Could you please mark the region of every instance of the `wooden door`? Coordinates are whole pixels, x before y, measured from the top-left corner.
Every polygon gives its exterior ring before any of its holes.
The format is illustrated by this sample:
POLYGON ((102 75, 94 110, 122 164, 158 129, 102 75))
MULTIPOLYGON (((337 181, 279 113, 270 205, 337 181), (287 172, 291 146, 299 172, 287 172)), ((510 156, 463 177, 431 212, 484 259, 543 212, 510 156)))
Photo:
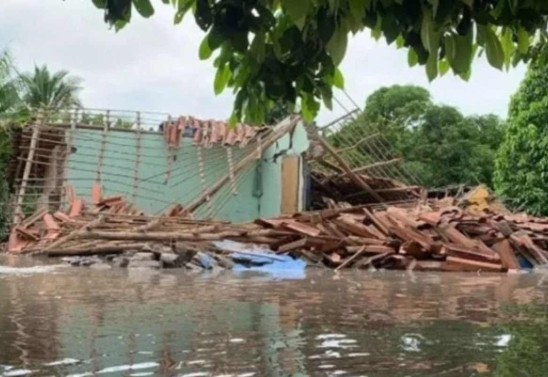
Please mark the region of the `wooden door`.
POLYGON ((300 157, 295 155, 291 156, 285 156, 282 161, 281 177, 282 189, 281 214, 292 214, 299 211, 299 202, 300 170, 300 157))

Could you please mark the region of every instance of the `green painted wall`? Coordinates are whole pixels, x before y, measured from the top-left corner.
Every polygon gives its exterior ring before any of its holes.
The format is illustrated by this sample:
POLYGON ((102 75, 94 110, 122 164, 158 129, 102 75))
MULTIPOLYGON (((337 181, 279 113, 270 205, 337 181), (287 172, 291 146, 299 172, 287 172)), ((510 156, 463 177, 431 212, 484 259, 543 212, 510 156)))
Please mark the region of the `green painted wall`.
MULTIPOLYGON (((141 133, 118 130, 109 130, 104 138, 102 130, 84 129, 67 130, 67 139, 74 152, 69 156, 66 174, 69 182, 73 185, 78 196, 85 198, 89 203, 92 184, 98 176, 103 184, 104 196, 122 195, 146 213, 155 214, 163 212, 174 203, 188 203, 202 193, 205 187, 210 187, 229 171, 227 148, 220 146, 201 149, 205 175, 200 174, 198 155, 198 148, 194 147, 190 139, 184 139, 181 147, 172 152, 168 151, 162 134, 145 132, 141 133)), ((283 151, 286 155, 300 154, 308 148, 306 133, 302 125, 298 125, 292 135, 286 135, 264 152, 262 160, 246 169, 237 176, 233 185, 227 185, 212 200, 210 205, 205 205, 195 214, 200 218, 212 217, 235 222, 245 222, 259 217, 274 216, 280 213, 281 197, 281 157, 274 161, 274 156, 283 151)), ((241 148, 232 148, 233 161, 238 161, 254 147, 241 148)))

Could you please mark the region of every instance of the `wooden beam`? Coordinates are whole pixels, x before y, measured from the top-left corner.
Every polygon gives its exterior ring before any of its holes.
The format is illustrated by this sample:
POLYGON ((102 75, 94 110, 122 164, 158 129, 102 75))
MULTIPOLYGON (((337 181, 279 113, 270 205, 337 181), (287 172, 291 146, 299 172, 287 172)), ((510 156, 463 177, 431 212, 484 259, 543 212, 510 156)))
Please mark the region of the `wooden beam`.
POLYGON ((402 162, 404 160, 401 158, 394 158, 394 159, 383 161, 378 162, 367 165, 357 168, 353 169, 354 172, 357 173, 365 172, 372 169, 391 165, 397 164, 402 162))
POLYGON ((318 140, 326 150, 328 152, 332 155, 339 165, 352 180, 370 194, 372 198, 379 202, 383 202, 383 198, 378 194, 367 184, 363 178, 353 172, 349 166, 336 150, 322 137, 319 135, 318 140))
POLYGON ((324 130, 332 126, 349 117, 360 110, 361 109, 356 108, 338 118, 323 126, 317 128, 320 130, 324 130))
POLYGON ((379 134, 381 133, 376 133, 371 135, 370 135, 361 139, 352 145, 350 146, 338 149, 337 150, 338 153, 340 153, 348 151, 354 149, 367 141, 371 139, 373 139, 381 135, 379 134))
POLYGON ((334 164, 322 158, 318 158, 320 159, 317 159, 317 162, 322 165, 339 173, 342 173, 343 171, 341 168, 334 164))
POLYGON ((44 121, 42 113, 38 113, 37 122, 34 124, 28 152, 27 159, 24 170, 21 184, 17 195, 16 204, 14 212, 13 223, 16 224, 20 223, 22 220, 24 215, 22 211, 22 206, 24 201, 24 197, 26 192, 27 183, 31 172, 35 151, 38 143, 40 132, 40 128, 44 121))

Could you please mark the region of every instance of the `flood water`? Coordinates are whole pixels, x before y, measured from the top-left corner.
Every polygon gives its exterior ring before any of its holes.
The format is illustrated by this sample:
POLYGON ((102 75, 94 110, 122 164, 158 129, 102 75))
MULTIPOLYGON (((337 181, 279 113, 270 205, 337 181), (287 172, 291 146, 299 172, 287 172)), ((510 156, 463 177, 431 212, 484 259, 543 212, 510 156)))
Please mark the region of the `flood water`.
MULTIPOLYGON (((548 328, 547 309, 548 275, 536 274, 514 275, 486 275, 445 273, 353 272, 338 274, 324 270, 307 271, 306 276, 285 280, 258 273, 186 274, 182 271, 160 272, 141 270, 100 270, 66 267, 38 267, 22 268, 19 260, 14 267, 0 267, 0 376, 366 376, 372 377, 415 376, 548 376, 548 328)), ((5 258, 0 264, 14 264, 5 258)))

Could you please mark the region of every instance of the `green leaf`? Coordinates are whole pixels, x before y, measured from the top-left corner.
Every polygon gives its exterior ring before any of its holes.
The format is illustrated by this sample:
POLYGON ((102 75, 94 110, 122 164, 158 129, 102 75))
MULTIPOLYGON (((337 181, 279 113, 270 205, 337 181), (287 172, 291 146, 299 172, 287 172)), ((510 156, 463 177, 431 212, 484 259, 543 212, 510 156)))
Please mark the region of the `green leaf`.
POLYGON ((457 53, 457 44, 455 35, 450 35, 444 38, 445 55, 448 61, 451 63, 455 60, 457 53))
POLYGON ((314 120, 317 114, 319 108, 319 104, 314 98, 311 94, 305 93, 301 99, 301 111, 304 121, 310 122, 314 120))
POLYGON ((286 13, 291 18, 294 23, 300 20, 305 17, 308 11, 310 4, 310 0, 281 0, 282 6, 286 13))
POLYGON ((350 8, 350 12, 355 18, 360 19, 364 17, 366 9, 370 6, 370 1, 364 0, 350 0, 349 2, 350 8))
POLYGON ((502 69, 505 59, 505 57, 502 45, 499 39, 493 30, 489 27, 481 27, 484 29, 485 43, 485 49, 488 61, 492 66, 497 68, 502 69))
POLYGON ((382 30, 386 39, 387 43, 389 45, 395 40, 396 40, 400 33, 400 29, 397 21, 395 16, 388 14, 383 18, 382 25, 382 30))
POLYGON ((525 54, 528 52, 530 44, 530 37, 528 32, 522 27, 520 27, 518 31, 518 36, 517 34, 518 40, 518 52, 521 54, 525 54))
POLYGON ((450 69, 450 65, 448 61, 445 59, 438 62, 438 68, 440 75, 440 76, 444 76, 449 70, 450 69))
POLYGON ((437 77, 438 73, 438 63, 437 54, 435 53, 430 53, 428 59, 426 63, 426 70, 427 76, 429 80, 430 81, 434 80, 437 77))
POLYGON ((144 17, 147 18, 153 15, 154 13, 154 9, 151 4, 149 0, 132 0, 132 2, 139 14, 144 17))
POLYGON ((322 95, 322 99, 324 104, 329 110, 333 110, 333 105, 332 101, 333 95, 331 88, 326 86, 321 86, 320 89, 322 95))
POLYGON ((178 24, 182 22, 183 19, 186 14, 192 7, 194 3, 194 0, 178 0, 177 5, 177 10, 174 17, 174 24, 178 24))
POLYGON ((261 33, 256 35, 255 36, 250 46, 249 52, 250 52, 258 63, 262 63, 264 61, 265 57, 266 50, 265 47, 265 35, 261 33))
POLYGON ((429 2, 432 6, 433 11, 433 15, 436 16, 436 14, 437 14, 440 1, 441 0, 428 0, 429 2))
POLYGON ((239 118, 237 114, 234 112, 233 112, 230 117, 228 123, 230 127, 235 127, 238 122, 239 118))
POLYGON ((421 40, 423 45, 428 52, 433 52, 438 50, 439 44, 439 33, 436 32, 436 27, 433 21, 431 12, 426 9, 423 13, 423 17, 421 27, 421 40))
POLYGON ((396 45, 398 49, 402 48, 403 47, 405 42, 404 38, 400 35, 396 38, 396 45))
POLYGON ((329 53, 332 59, 335 66, 339 65, 344 57, 346 51, 348 39, 348 33, 346 29, 340 26, 335 32, 326 47, 327 52, 329 53))
POLYGON ((93 3, 97 8, 101 9, 105 9, 107 5, 107 0, 92 0, 93 3))
POLYGON ((460 77, 464 80, 467 81, 470 79, 471 73, 471 69, 469 69, 466 71, 458 73, 459 77, 460 77))
POLYGON ((516 47, 513 41, 513 35, 512 31, 508 28, 504 28, 501 37, 501 43, 504 55, 504 64, 507 70, 511 63, 514 54, 516 50, 516 47))
POLYGON ((409 48, 408 53, 408 65, 411 67, 415 66, 418 62, 418 57, 414 49, 413 48, 409 48))
POLYGON ((216 73, 214 81, 214 91, 216 95, 220 94, 226 87, 231 77, 231 72, 229 67, 226 63, 224 66, 219 68, 216 73))
POLYGON ((212 51, 209 45, 208 40, 208 36, 204 37, 200 45, 199 50, 199 58, 202 60, 206 60, 212 55, 212 51))
POLYGON ((333 80, 333 84, 336 88, 343 89, 345 84, 343 75, 341 71, 337 68, 335 71, 334 77, 333 80))
POLYGON ((445 52, 448 62, 456 74, 469 70, 473 56, 473 48, 472 33, 470 30, 464 37, 456 34, 453 34, 445 38, 445 52))
POLYGON ((461 2, 465 4, 469 7, 472 8, 474 4, 474 0, 461 0, 461 2))
POLYGON ((374 39, 377 40, 382 36, 382 20, 380 16, 377 16, 377 20, 374 28, 372 29, 371 34, 374 39))

